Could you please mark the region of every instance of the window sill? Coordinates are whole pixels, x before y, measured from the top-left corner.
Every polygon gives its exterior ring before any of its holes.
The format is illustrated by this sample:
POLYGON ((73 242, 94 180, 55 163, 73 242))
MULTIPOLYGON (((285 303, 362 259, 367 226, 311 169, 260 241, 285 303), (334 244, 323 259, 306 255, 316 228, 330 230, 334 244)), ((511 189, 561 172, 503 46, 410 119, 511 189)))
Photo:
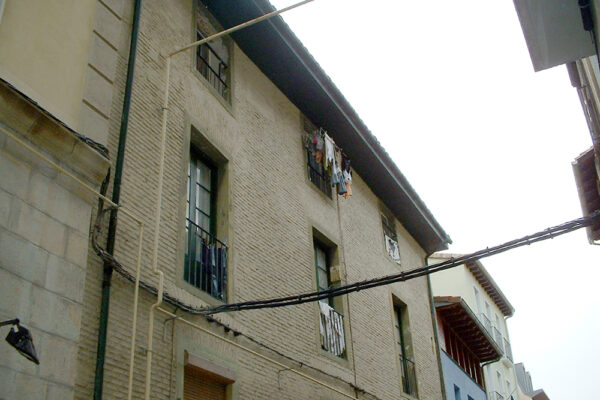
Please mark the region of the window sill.
POLYGON ((184 290, 189 294, 193 296, 209 306, 218 306, 226 304, 226 303, 218 299, 213 297, 207 293, 189 283, 182 278, 180 278, 177 283, 177 286, 184 290))
POLYGON ((195 65, 192 68, 193 73, 197 78, 220 104, 221 104, 234 119, 235 117, 232 103, 233 101, 233 89, 230 89, 231 93, 230 94, 230 101, 226 100, 207 80, 196 68, 195 65))

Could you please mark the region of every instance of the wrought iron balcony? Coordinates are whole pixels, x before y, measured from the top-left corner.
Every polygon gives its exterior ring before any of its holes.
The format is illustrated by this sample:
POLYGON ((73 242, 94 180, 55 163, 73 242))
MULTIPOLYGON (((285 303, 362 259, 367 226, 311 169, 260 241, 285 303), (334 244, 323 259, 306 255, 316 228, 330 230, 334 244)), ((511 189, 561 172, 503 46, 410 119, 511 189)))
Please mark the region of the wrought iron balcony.
POLYGON ((319 301, 320 315, 320 329, 321 345, 323 349, 341 358, 345 353, 345 339, 344 332, 343 315, 336 311, 326 303, 319 301))
POLYGON ((504 339, 504 347, 505 353, 508 359, 512 362, 514 362, 513 359, 512 351, 510 343, 508 340, 504 339))
POLYGON ((324 169, 321 163, 316 161, 314 154, 309 147, 306 147, 307 159, 307 163, 308 173, 310 181, 316 185, 319 189, 329 197, 331 197, 332 191, 331 179, 328 174, 324 169))
POLYGON ((498 345, 502 350, 503 347, 503 337, 500 331, 495 327, 493 329, 493 333, 494 339, 498 345))
POLYGON ((184 270, 184 280, 219 300, 226 301, 227 259, 227 246, 212 235, 190 220, 186 218, 186 252, 184 270))
POLYGON ((416 398, 417 396, 417 385, 415 365, 413 361, 401 355, 400 356, 400 362, 402 371, 402 384, 404 393, 408 394, 416 398))

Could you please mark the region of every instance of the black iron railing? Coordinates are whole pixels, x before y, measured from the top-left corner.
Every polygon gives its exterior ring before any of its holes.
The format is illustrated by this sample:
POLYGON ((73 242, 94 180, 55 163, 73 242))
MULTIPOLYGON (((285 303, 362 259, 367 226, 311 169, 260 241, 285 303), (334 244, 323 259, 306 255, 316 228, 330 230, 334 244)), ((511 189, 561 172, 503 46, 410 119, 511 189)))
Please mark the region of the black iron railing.
POLYGON ((400 355, 400 362, 402 371, 402 386, 404 393, 408 394, 416 398, 418 393, 417 392, 417 388, 416 371, 415 367, 414 362, 404 356, 400 355))
POLYGON ((309 147, 306 147, 308 173, 310 181, 329 197, 331 197, 332 190, 331 179, 327 172, 324 169, 321 163, 317 162, 314 154, 309 147))
POLYGON ((186 252, 184 270, 184 280, 214 297, 222 301, 226 301, 227 267, 227 246, 212 235, 190 220, 186 218, 186 252))
POLYGON ((213 88, 215 88, 220 95, 227 100, 229 100, 228 69, 228 65, 213 49, 209 44, 204 44, 197 47, 197 70, 206 78, 213 88))

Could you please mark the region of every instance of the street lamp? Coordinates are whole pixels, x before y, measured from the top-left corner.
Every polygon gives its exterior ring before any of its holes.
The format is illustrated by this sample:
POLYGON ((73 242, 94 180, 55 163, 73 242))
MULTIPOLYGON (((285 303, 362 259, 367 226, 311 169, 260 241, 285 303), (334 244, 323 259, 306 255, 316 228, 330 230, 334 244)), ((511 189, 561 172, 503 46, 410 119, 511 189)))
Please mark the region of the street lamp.
POLYGON ((6 341, 18 351, 22 355, 29 360, 39 365, 39 361, 33 343, 32 337, 28 329, 20 325, 19 319, 9 320, 0 322, 0 326, 13 325, 6 338, 6 341))

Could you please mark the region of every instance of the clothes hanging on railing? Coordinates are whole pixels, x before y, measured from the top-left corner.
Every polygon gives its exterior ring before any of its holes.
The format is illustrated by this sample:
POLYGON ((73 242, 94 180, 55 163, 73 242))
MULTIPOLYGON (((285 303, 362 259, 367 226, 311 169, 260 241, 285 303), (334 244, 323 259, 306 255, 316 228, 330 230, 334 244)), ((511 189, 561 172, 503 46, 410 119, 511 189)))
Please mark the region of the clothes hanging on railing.
POLYGON ((322 169, 324 174, 327 174, 332 187, 337 186, 337 193, 345 198, 352 196, 351 186, 352 182, 351 175, 350 160, 346 157, 342 149, 336 145, 334 141, 322 127, 311 134, 306 134, 304 139, 305 145, 309 151, 307 152, 310 157, 308 161, 312 168, 316 170, 322 169))
POLYGON ((319 318, 320 324, 321 344, 324 349, 337 356, 343 355, 345 348, 345 341, 342 315, 337 312, 325 302, 319 300, 320 320, 319 318))

